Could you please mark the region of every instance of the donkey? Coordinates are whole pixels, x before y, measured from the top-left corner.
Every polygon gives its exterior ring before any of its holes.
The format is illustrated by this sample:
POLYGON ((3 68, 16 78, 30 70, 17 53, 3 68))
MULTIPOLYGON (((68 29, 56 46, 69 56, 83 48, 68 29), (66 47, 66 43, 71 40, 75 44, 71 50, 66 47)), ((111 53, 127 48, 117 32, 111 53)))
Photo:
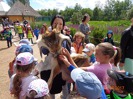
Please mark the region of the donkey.
MULTIPOLYGON (((43 66, 42 71, 44 67, 45 68, 51 69, 51 72, 50 77, 48 81, 49 88, 51 89, 52 84, 53 80, 57 74, 60 74, 58 73, 62 72, 62 75, 63 79, 68 81, 71 80, 70 74, 65 65, 65 64, 58 59, 58 55, 60 55, 61 54, 62 44, 63 41, 66 40, 68 41, 69 46, 71 46, 71 41, 69 37, 62 34, 60 32, 58 29, 59 28, 54 29, 50 32, 46 30, 46 33, 43 34, 42 39, 38 41, 38 45, 40 52, 41 58, 42 56, 42 48, 48 49, 49 50, 49 54, 48 55, 45 59, 43 66)), ((88 61, 89 60, 81 55, 76 54, 78 55, 75 56, 74 54, 73 58, 75 62, 76 62, 78 66, 87 66, 89 65, 88 61)))

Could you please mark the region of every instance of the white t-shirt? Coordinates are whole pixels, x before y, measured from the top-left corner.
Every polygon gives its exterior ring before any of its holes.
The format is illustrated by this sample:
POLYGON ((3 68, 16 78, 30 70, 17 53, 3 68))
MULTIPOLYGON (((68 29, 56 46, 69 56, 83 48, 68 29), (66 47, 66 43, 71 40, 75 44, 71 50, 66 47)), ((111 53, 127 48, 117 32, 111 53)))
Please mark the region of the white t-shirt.
MULTIPOLYGON (((32 75, 31 73, 28 77, 26 77, 22 78, 22 89, 19 96, 19 99, 25 99, 27 89, 31 81, 36 80, 34 79, 39 79, 37 77, 32 75)), ((16 74, 15 74, 11 77, 10 82, 10 91, 12 91, 13 87, 13 80, 16 74)))

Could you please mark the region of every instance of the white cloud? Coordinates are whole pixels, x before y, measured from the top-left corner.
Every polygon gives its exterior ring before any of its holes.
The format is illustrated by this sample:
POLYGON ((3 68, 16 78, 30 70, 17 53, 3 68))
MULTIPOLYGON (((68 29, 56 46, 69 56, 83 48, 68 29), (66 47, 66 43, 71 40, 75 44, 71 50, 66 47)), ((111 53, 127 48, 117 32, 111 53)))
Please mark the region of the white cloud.
MULTIPOLYGON (((34 9, 38 10, 39 9, 56 9, 63 10, 67 7, 66 6, 70 7, 74 7, 76 3, 80 4, 82 7, 83 8, 89 8, 94 9, 94 8, 96 4, 101 4, 99 5, 103 7, 105 4, 106 0, 31 0, 31 5, 34 9), (33 6, 33 4, 36 4, 36 6, 33 6)), ((123 0, 119 0, 121 1, 123 0)))

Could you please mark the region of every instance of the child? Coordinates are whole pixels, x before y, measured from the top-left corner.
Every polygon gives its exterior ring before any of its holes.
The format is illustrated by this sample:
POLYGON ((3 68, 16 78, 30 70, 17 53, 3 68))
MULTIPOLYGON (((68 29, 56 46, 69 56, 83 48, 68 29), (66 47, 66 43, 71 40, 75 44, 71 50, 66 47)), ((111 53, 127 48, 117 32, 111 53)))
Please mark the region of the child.
POLYGON ((109 83, 110 91, 111 89, 110 95, 106 95, 108 96, 108 99, 133 99, 133 97, 128 93, 132 93, 133 91, 133 84, 132 79, 133 81, 133 75, 132 75, 127 72, 119 72, 112 70, 108 70, 107 72, 109 76, 109 83))
POLYGON ((26 30, 27 37, 29 40, 30 41, 31 40, 32 45, 33 43, 33 39, 32 38, 34 37, 33 32, 30 26, 27 26, 27 32, 26 30))
POLYGON ((38 40, 39 32, 40 32, 37 26, 36 26, 34 30, 34 35, 36 36, 36 40, 38 40))
POLYGON ((84 47, 84 43, 85 35, 84 34, 80 32, 76 32, 73 38, 74 42, 73 41, 72 45, 74 48, 76 52, 76 53, 81 54, 82 54, 82 51, 84 47))
POLYGON ((113 31, 111 30, 110 30, 107 32, 107 36, 104 40, 104 42, 108 42, 112 44, 113 45, 114 45, 113 38, 112 39, 113 35, 113 31))
POLYGON ((107 70, 112 68, 112 65, 110 63, 111 58, 113 57, 115 52, 113 47, 112 44, 105 42, 107 43, 101 43, 96 46, 95 50, 96 62, 97 60, 96 64, 91 65, 93 66, 85 67, 81 67, 82 69, 86 71, 93 72, 99 79, 101 81, 104 88, 106 94, 109 94, 109 91, 107 85, 108 76, 107 74, 107 70))
POLYGON ((71 77, 72 79, 75 83, 78 93, 82 96, 88 99, 102 99, 106 99, 105 94, 103 90, 102 85, 100 81, 96 76, 94 73, 83 71, 83 70, 79 68, 75 68, 77 67, 76 65, 70 56, 70 55, 66 49, 63 49, 62 51, 63 55, 60 55, 59 58, 61 60, 64 62, 70 72, 71 77), (104 94, 104 98, 103 97, 104 94))
POLYGON ((48 84, 46 83, 47 82, 41 79, 37 79, 33 81, 29 84, 27 91, 27 94, 26 99, 50 99, 49 92, 48 84))
POLYGON ((12 34, 9 28, 10 27, 6 27, 6 31, 5 35, 6 35, 7 44, 8 48, 11 46, 12 46, 12 34))
POLYGON ((90 58, 89 63, 91 63, 91 64, 95 62, 96 60, 95 56, 94 55, 95 45, 91 43, 87 43, 89 44, 86 44, 85 48, 83 50, 84 53, 87 54, 88 57, 90 58))
POLYGON ((16 25, 17 30, 20 40, 23 39, 24 35, 24 31, 22 23, 21 25, 19 22, 17 27, 16 25))
POLYGON ((15 69, 16 64, 15 63, 16 58, 18 54, 25 52, 31 52, 29 53, 33 54, 33 50, 31 46, 29 45, 28 45, 24 44, 26 45, 21 45, 17 46, 15 53, 16 57, 13 59, 14 60, 10 62, 9 65, 9 70, 8 71, 9 77, 10 79, 12 75, 16 72, 15 69))
POLYGON ((36 79, 37 79, 37 77, 32 75, 31 72, 32 70, 35 66, 34 57, 31 53, 27 52, 23 52, 25 53, 20 53, 16 58, 16 74, 13 75, 10 80, 10 91, 12 95, 13 93, 14 97, 16 97, 18 99, 25 99, 26 95, 26 92, 28 88, 28 86, 30 83, 32 81, 36 79))

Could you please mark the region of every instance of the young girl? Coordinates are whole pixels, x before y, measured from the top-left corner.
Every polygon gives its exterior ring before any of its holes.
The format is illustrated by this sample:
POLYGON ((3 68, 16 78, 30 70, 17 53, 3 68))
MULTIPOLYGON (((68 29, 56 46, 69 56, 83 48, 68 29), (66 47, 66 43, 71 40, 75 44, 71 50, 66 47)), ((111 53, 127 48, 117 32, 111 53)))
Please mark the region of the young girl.
POLYGON ((72 45, 74 48, 76 52, 77 53, 82 54, 82 51, 84 47, 84 43, 85 35, 84 34, 80 32, 76 32, 73 38, 74 42, 73 41, 72 45))
MULTIPOLYGON (((81 67, 82 69, 86 71, 93 72, 99 79, 101 81, 104 88, 106 94, 109 94, 109 91, 107 87, 107 81, 108 79, 107 70, 112 68, 112 65, 110 63, 111 58, 114 56, 115 52, 113 47, 112 44, 105 42, 107 43, 101 43, 96 46, 95 53, 97 63, 93 64, 92 66, 86 67, 81 67)), ((118 57, 117 55, 116 57, 118 57)))
POLYGON ((48 85, 49 84, 45 83, 47 82, 41 79, 37 79, 33 81, 29 84, 27 91, 27 94, 26 99, 50 99, 48 85))
POLYGON ((20 40, 23 39, 24 35, 24 30, 23 25, 19 23, 16 27, 17 29, 17 31, 19 35, 20 40))
POLYGON ((26 34, 27 34, 27 39, 28 37, 29 41, 31 40, 32 45, 33 43, 33 39, 32 38, 34 37, 33 32, 30 26, 28 26, 26 34))
POLYGON ((34 61, 34 57, 31 53, 27 52, 23 53, 20 53, 16 58, 16 62, 15 60, 16 64, 16 74, 13 75, 10 80, 10 91, 12 95, 13 93, 14 97, 16 97, 18 99, 25 99, 26 95, 26 93, 28 86, 30 83, 32 81, 36 79, 37 79, 37 77, 32 75, 31 72, 35 65, 34 61))

